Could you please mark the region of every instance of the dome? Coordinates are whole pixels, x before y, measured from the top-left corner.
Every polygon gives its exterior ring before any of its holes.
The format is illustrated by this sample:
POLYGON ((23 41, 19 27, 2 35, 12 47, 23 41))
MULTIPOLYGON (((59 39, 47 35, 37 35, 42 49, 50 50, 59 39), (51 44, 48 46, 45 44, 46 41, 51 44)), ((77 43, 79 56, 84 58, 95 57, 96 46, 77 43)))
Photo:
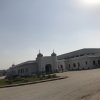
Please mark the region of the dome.
POLYGON ((16 65, 12 64, 12 68, 13 67, 16 65))
POLYGON ((56 53, 53 51, 54 52, 50 55, 52 56, 56 56, 56 53))
POLYGON ((39 57, 43 57, 43 54, 40 53, 36 56, 39 57))
POLYGON ((43 57, 43 56, 42 52, 41 54, 39 50, 39 55, 38 53, 37 57, 43 57))

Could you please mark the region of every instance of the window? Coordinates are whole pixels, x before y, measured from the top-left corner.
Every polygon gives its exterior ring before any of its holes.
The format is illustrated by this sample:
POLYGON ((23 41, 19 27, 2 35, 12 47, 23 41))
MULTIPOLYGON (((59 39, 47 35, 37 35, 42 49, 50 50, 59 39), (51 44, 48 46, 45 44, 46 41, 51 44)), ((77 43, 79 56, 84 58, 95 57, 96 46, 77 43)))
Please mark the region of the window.
POLYGON ((86 60, 85 64, 87 65, 88 63, 86 60))
POLYGON ((73 63, 73 67, 76 67, 76 65, 77 64, 73 63))
POLYGON ((86 54, 82 54, 79 56, 84 56, 86 54))
POLYGON ((69 63, 69 67, 70 69, 70 65, 69 63))
POLYGON ((98 60, 98 64, 100 65, 100 60, 98 60))
POLYGON ((60 67, 63 73, 64 68, 63 70, 63 65, 60 65, 60 67))
POLYGON ((87 55, 90 55, 90 53, 87 53, 87 55))
POLYGON ((60 65, 61 69, 63 69, 63 65, 60 65))
POLYGON ((95 63, 97 62, 93 61, 93 65, 97 64, 95 63))
POLYGON ((21 74, 23 72, 22 68, 21 70, 21 74))
POLYGON ((78 67, 80 67, 80 63, 78 63, 78 67))
POLYGON ((18 75, 20 72, 20 68, 18 71, 18 75))

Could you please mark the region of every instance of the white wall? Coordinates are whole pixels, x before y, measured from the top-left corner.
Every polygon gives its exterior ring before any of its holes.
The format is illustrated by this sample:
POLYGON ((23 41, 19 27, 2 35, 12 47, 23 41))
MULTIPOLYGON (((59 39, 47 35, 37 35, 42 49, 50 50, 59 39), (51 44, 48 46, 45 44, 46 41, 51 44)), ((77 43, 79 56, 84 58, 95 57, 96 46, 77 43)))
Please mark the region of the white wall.
POLYGON ((82 57, 78 57, 66 60, 65 65, 66 63, 66 68, 69 70, 78 70, 87 69, 98 68, 99 67, 98 60, 100 60, 100 57, 90 57, 84 56, 82 57), (95 64, 93 64, 93 61, 95 61, 95 64), (75 67, 74 65, 75 63, 75 67), (69 67, 69 65, 70 65, 70 66, 69 67))

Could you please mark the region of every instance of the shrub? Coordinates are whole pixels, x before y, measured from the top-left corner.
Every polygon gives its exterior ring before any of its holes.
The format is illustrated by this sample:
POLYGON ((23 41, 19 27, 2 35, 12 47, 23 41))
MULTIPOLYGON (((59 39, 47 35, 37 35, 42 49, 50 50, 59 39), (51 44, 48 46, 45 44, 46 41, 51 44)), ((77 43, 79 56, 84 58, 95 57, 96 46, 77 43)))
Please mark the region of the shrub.
POLYGON ((7 85, 8 84, 12 84, 12 81, 10 80, 6 80, 7 85))

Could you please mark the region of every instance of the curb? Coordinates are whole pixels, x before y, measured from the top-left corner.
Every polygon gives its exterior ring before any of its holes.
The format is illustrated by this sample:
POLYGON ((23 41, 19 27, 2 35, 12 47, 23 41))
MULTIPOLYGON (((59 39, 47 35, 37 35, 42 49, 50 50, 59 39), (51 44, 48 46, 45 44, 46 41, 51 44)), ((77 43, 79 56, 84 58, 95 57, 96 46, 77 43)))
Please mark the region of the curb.
POLYGON ((33 84, 41 83, 51 81, 64 79, 69 78, 66 76, 62 77, 61 77, 49 79, 38 81, 32 82, 22 83, 18 84, 14 84, 10 85, 0 86, 0 88, 6 88, 13 87, 26 85, 33 84))

